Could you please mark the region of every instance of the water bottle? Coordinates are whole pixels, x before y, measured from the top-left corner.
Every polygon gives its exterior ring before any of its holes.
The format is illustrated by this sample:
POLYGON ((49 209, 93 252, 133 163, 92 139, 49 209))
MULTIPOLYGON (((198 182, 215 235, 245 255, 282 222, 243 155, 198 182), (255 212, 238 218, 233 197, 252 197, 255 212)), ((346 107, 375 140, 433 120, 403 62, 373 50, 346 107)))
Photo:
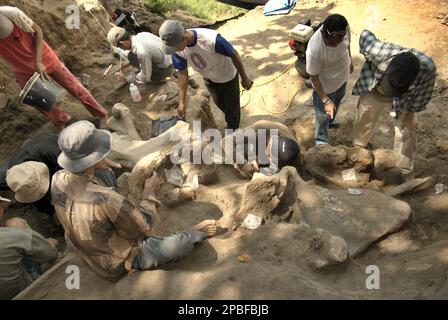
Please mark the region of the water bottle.
POLYGON ((131 83, 130 86, 130 93, 132 98, 135 103, 140 102, 142 99, 141 95, 138 88, 135 84, 131 83))

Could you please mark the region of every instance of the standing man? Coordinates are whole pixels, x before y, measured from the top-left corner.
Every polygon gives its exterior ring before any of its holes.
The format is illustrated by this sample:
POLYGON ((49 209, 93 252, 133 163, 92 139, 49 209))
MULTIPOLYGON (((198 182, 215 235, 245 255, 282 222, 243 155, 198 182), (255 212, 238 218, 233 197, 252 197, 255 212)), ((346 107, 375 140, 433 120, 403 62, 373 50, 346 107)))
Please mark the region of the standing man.
POLYGON ((161 81, 173 74, 172 59, 170 55, 164 53, 163 48, 163 44, 160 38, 148 32, 141 32, 136 35, 132 35, 124 29, 119 27, 113 27, 109 32, 107 38, 109 43, 113 46, 125 50, 131 50, 132 53, 137 56, 140 71, 137 75, 133 74, 127 77, 121 76, 118 77, 120 81, 132 83, 147 83, 151 81, 161 81))
POLYGON ((224 112, 227 124, 227 128, 235 130, 239 127, 240 121, 240 102, 239 75, 241 76, 242 85, 244 89, 248 90, 253 86, 253 81, 248 78, 240 56, 230 43, 226 40, 217 32, 213 30, 199 28, 186 30, 180 22, 171 20, 166 20, 160 28, 159 33, 164 45, 165 53, 173 54, 173 60, 174 68, 179 70, 179 105, 178 110, 179 116, 184 117, 186 112, 186 94, 188 83, 188 63, 192 66, 194 70, 201 74, 210 93, 217 106, 224 112))
MULTIPOLYGON (((12 64, 20 87, 23 88, 35 72, 39 73, 43 79, 47 79, 51 78, 67 90, 70 94, 81 102, 92 115, 101 119, 101 126, 105 125, 107 118, 107 112, 91 95, 88 91, 70 71, 65 66, 59 59, 57 55, 47 44, 43 39, 43 34, 42 29, 29 18, 26 14, 16 7, 0 6, 0 55, 12 64)), ((54 125, 58 130, 62 130, 71 117, 58 106, 54 106, 50 111, 40 110, 54 125)))
POLYGON ((329 128, 333 122, 346 91, 346 86, 350 73, 353 72, 353 67, 350 49, 350 30, 346 18, 338 14, 334 14, 327 17, 322 26, 310 39, 306 53, 306 69, 310 76, 313 87, 313 103, 315 114, 315 144, 329 144, 329 128))
POLYGON ((394 149, 397 167, 400 169, 404 182, 414 178, 414 164, 416 149, 416 138, 414 118, 414 113, 425 110, 427 104, 431 98, 435 82, 436 68, 432 58, 415 49, 407 49, 395 44, 379 41, 372 32, 365 30, 360 34, 360 51, 366 59, 359 78, 353 90, 353 95, 360 96, 358 103, 358 111, 354 126, 353 145, 361 147, 366 147, 373 133, 376 123, 386 107, 391 108, 390 114, 395 120, 395 134, 394 149))

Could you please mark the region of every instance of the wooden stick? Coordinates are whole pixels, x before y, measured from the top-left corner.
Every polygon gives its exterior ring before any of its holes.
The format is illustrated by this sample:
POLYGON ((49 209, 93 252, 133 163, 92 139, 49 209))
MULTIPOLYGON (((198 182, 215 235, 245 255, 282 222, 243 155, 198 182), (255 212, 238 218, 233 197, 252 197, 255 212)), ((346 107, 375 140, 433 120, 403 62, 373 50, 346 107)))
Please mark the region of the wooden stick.
POLYGON ((110 71, 114 65, 115 64, 110 64, 106 71, 104 72, 103 76, 105 77, 110 71))

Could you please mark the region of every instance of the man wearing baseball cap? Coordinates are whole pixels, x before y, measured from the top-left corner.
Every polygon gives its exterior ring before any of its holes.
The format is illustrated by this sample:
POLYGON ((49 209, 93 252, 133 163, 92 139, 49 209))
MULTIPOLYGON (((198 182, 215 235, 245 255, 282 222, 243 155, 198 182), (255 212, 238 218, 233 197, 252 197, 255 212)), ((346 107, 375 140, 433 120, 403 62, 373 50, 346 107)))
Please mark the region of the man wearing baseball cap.
POLYGON ((416 137, 414 120, 414 113, 423 111, 431 98, 435 82, 436 68, 432 58, 415 49, 407 49, 395 44, 379 41, 374 34, 365 29, 360 36, 360 50, 366 59, 359 78, 351 94, 360 96, 358 103, 358 111, 354 125, 353 145, 360 147, 366 147, 373 133, 376 124, 384 109, 390 107, 390 115, 395 119, 395 134, 394 149, 397 167, 400 169, 404 182, 414 178, 414 162, 416 151, 416 137))
POLYGON ((300 174, 302 169, 300 146, 299 146, 294 132, 286 126, 279 122, 263 120, 259 120, 252 125, 226 136, 221 143, 224 153, 227 153, 227 148, 232 147, 229 151, 233 152, 233 156, 234 169, 237 170, 241 177, 251 179, 255 172, 262 172, 272 174, 277 172, 286 166, 290 166, 295 167, 300 174), (244 148, 237 144, 244 143, 244 148), (256 159, 252 159, 254 155, 256 159))
POLYGON ((92 124, 86 121, 80 121, 68 127, 60 133, 59 144, 62 152, 57 161, 63 169, 54 175, 51 187, 51 194, 58 218, 71 242, 80 250, 88 264, 101 276, 116 280, 131 269, 146 270, 183 257, 189 253, 197 243, 216 233, 216 220, 205 220, 190 230, 165 237, 150 237, 149 233, 157 218, 156 206, 160 203, 154 195, 160 183, 156 175, 146 180, 141 202, 136 206, 115 191, 105 186, 95 176, 95 171, 104 166, 104 161, 112 146, 112 136, 110 132, 96 129, 92 124))
POLYGON ((248 90, 253 86, 253 81, 248 78, 240 56, 233 46, 216 31, 202 28, 190 29, 186 30, 180 22, 172 20, 166 20, 160 28, 159 34, 164 44, 164 49, 166 53, 173 55, 173 64, 175 69, 179 70, 179 101, 178 112, 181 117, 184 117, 186 112, 186 94, 188 83, 188 65, 191 65, 194 70, 203 76, 206 85, 212 97, 216 104, 224 113, 228 128, 234 130, 238 128, 240 123, 240 100, 239 77, 240 75, 243 88, 248 90))
POLYGON ((173 74, 172 59, 170 55, 164 53, 163 48, 163 44, 160 38, 149 32, 142 32, 132 36, 128 31, 120 27, 113 27, 109 32, 107 36, 108 42, 113 46, 128 51, 137 57, 139 70, 141 71, 137 74, 132 74, 126 78, 123 76, 118 76, 118 80, 125 81, 132 83, 147 83, 151 81, 161 81, 173 74))

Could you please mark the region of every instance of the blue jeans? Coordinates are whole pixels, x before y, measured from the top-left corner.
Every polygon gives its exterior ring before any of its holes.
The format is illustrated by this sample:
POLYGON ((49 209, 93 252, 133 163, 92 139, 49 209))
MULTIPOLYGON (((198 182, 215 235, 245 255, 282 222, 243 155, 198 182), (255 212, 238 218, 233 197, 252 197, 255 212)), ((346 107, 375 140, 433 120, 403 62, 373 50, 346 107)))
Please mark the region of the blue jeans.
POLYGON ((344 83, 337 91, 327 95, 336 106, 336 111, 334 115, 333 120, 330 120, 328 115, 326 114, 322 100, 319 96, 315 89, 313 92, 313 103, 315 114, 315 141, 316 145, 321 144, 329 144, 329 123, 333 122, 339 109, 340 104, 344 96, 346 91, 346 87, 347 83, 344 83))
POLYGON ((133 264, 133 268, 139 270, 149 270, 165 264, 167 263, 176 261, 184 257, 190 253, 194 247, 194 245, 201 242, 206 239, 207 235, 205 233, 194 230, 192 231, 187 231, 176 233, 166 237, 152 236, 146 237, 141 248, 139 253, 134 260, 133 264))

